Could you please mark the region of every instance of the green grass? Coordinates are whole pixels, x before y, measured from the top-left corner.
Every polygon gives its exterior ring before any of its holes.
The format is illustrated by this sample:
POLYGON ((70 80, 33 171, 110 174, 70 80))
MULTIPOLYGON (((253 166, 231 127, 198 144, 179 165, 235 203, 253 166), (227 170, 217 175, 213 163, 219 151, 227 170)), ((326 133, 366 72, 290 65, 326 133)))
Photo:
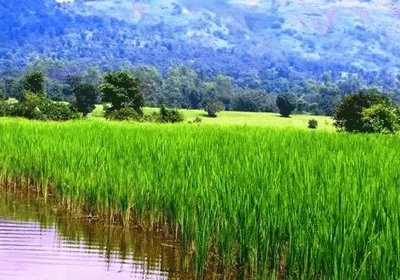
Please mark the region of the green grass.
MULTIPOLYGON (((202 120, 201 124, 241 125, 258 126, 263 126, 285 128, 293 128, 308 129, 308 121, 315 118, 318 122, 318 129, 326 131, 335 131, 333 124, 333 120, 331 117, 323 116, 301 115, 294 115, 289 118, 283 118, 277 113, 246 112, 228 111, 219 112, 217 118, 209 118, 204 110, 179 110, 182 112, 186 122, 193 121, 196 117, 200 117, 202 120)), ((97 118, 103 118, 103 109, 102 105, 98 105, 91 116, 97 118)), ((158 112, 159 108, 145 108, 143 113, 149 114, 153 112, 158 112)))
POLYGON ((239 269, 240 273, 233 279, 244 278, 245 273, 252 279, 274 279, 278 276, 289 279, 396 279, 400 277, 400 140, 398 136, 373 135, 356 135, 254 126, 210 125, 181 124, 175 125, 117 123, 93 120, 58 123, 45 123, 5 119, 0 121, 0 176, 14 178, 23 176, 33 178, 44 188, 50 180, 62 195, 84 203, 90 209, 108 209, 126 216, 134 209, 136 213, 152 213, 153 221, 179 225, 181 242, 196 254, 196 266, 200 274, 211 252, 226 270, 239 269))

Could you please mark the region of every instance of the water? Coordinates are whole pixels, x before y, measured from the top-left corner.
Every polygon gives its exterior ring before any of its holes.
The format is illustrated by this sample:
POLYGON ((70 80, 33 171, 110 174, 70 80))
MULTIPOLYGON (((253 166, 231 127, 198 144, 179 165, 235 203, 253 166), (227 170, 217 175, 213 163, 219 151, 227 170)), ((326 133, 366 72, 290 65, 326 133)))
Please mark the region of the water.
POLYGON ((181 265, 182 255, 179 243, 173 240, 165 239, 165 234, 144 232, 139 228, 124 229, 120 226, 108 225, 103 222, 74 217, 57 204, 46 201, 39 197, 23 194, 8 194, 0 193, 0 280, 36 279, 40 280, 55 279, 71 279, 75 280, 84 279, 147 279, 151 280, 172 279, 195 279, 190 273, 185 272, 181 265))

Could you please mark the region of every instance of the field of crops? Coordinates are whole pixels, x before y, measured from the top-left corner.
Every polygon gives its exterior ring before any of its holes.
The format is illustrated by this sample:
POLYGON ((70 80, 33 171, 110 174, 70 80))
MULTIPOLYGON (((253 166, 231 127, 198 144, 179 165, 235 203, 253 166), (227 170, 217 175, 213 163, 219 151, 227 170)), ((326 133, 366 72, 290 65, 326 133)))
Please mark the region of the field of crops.
POLYGON ((184 245, 196 255, 196 267, 199 274, 208 262, 221 263, 223 270, 238 270, 237 278, 268 279, 395 279, 400 277, 400 138, 396 136, 372 135, 354 135, 294 129, 224 125, 208 125, 186 124, 173 125, 117 123, 93 120, 62 123, 44 123, 2 119, 0 123, 0 175, 5 183, 7 178, 33 178, 43 189, 50 183, 65 197, 86 205, 89 211, 95 212, 99 209, 121 214, 126 222, 133 209, 137 215, 151 212, 153 221, 179 226, 179 237, 184 245))
MULTIPOLYGON (((198 117, 202 119, 201 124, 224 125, 240 125, 259 126, 281 128, 297 128, 307 130, 308 128, 308 122, 310 119, 314 119, 318 121, 318 130, 331 131, 335 131, 332 118, 327 116, 318 116, 302 114, 294 115, 289 118, 282 117, 277 113, 255 112, 222 111, 218 113, 218 118, 213 118, 207 117, 207 113, 203 110, 199 109, 181 109, 180 111, 183 115, 186 122, 193 122, 198 117)), ((103 119, 104 113, 102 105, 97 105, 95 110, 91 115, 92 118, 103 119)), ((150 114, 154 112, 158 112, 159 108, 151 108, 147 107, 143 109, 146 114, 150 114)))

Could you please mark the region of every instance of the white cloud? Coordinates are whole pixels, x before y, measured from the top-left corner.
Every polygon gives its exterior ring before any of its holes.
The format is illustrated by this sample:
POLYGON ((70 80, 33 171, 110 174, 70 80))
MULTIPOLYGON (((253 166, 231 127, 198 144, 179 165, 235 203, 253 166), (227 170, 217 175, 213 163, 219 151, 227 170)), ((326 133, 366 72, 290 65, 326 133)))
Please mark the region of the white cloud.
POLYGON ((261 1, 262 0, 232 0, 234 1, 230 1, 236 4, 252 6, 260 6, 262 4, 261 1))
POLYGON ((55 0, 56 2, 61 3, 71 3, 75 1, 73 0, 55 0))

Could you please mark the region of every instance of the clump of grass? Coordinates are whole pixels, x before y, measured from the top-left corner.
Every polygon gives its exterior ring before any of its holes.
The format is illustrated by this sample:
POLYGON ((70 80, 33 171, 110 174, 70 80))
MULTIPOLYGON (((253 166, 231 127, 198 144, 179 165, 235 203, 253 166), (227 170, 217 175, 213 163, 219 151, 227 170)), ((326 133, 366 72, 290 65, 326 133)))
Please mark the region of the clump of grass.
POLYGON ((247 276, 256 279, 292 278, 311 279, 392 279, 400 277, 399 191, 400 143, 398 136, 366 135, 353 135, 253 127, 227 126, 194 126, 190 125, 166 126, 155 124, 136 124, 110 123, 99 121, 80 121, 68 123, 39 123, 20 120, 1 120, 0 125, 0 177, 5 178, 34 178, 37 185, 44 188, 50 184, 64 197, 87 205, 89 211, 107 211, 118 214, 128 222, 130 214, 151 216, 153 223, 169 223, 178 229, 177 234, 188 252, 195 252, 196 266, 200 278, 207 260, 214 258, 225 271, 238 271, 239 278, 247 276))

